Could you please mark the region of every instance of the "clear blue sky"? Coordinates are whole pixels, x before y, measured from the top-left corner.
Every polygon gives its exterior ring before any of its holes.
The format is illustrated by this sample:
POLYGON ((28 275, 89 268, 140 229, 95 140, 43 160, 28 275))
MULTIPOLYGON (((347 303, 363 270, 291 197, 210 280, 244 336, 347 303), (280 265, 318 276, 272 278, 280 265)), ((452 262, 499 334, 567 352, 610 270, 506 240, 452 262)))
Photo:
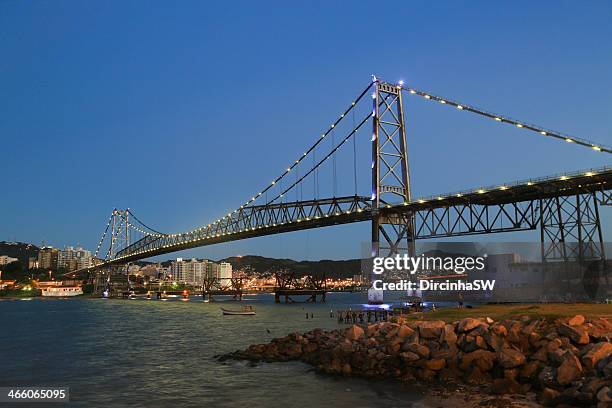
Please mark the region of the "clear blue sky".
MULTIPOLYGON (((0 175, 0 238, 61 246, 78 243, 94 249, 113 207, 130 207, 144 221, 166 232, 180 231, 205 224, 237 206, 268 183, 330 124, 374 74, 393 82, 402 78, 412 86, 612 146, 612 2, 604 1, 434 2, 301 2, 290 6, 287 2, 0 1, 0 175)), ((405 105, 414 191, 419 196, 610 164, 610 156, 545 138, 409 97, 405 105)), ((356 257, 369 236, 368 223, 256 239, 190 251, 185 255, 220 257, 246 253, 305 259, 356 257)), ((612 228, 609 210, 604 221, 609 241, 612 228)), ((505 239, 538 239, 534 236, 509 235, 505 239)), ((360 171, 365 180, 369 162, 362 161, 360 171)))

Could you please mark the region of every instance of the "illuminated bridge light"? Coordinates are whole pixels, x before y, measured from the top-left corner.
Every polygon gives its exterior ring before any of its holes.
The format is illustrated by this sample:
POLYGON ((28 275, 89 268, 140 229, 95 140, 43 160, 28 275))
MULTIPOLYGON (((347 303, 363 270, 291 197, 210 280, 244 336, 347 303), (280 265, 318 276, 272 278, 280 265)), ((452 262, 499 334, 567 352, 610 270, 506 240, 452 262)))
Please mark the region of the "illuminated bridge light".
POLYGON ((359 213, 361 213, 363 210, 361 208, 356 211, 359 213))
POLYGON ((464 195, 460 194, 456 194, 457 197, 461 197, 464 195))
POLYGON ((560 179, 561 180, 563 181, 568 179, 568 177, 564 175, 565 176, 561 176, 560 179))
POLYGON ((569 143, 573 143, 574 141, 573 139, 569 138, 565 138, 565 141, 569 143))
POLYGON ((527 182, 528 187, 529 186, 532 186, 534 184, 531 182, 527 182))
POLYGON ((601 147, 594 145, 592 147, 593 150, 597 151, 601 151, 601 147))
POLYGON ((496 122, 497 121, 500 121, 501 123, 502 119, 498 117, 495 117, 496 122))
POLYGON ((500 189, 501 190, 503 191, 508 189, 509 188, 505 186, 501 186, 500 189))
POLYGON ((417 201, 419 202, 418 203, 422 204, 426 202, 426 201, 421 199, 417 201))
POLYGON ((411 94, 415 94, 416 92, 416 91, 411 89, 410 92, 411 94))
POLYGON ((545 131, 541 131, 540 134, 544 135, 548 135, 547 134, 545 131))
POLYGON ((443 197, 439 196, 438 195, 437 200, 443 200, 443 197))
POLYGON ((391 205, 387 204, 386 208, 391 208, 391 205))
MULTIPOLYGON (((408 205, 408 202, 404 202, 403 205, 406 206, 408 205)), ((359 209, 358 212, 361 212, 361 209, 359 209)))
POLYGON ((457 109, 462 110, 464 109, 463 106, 459 105, 457 105, 457 109))
POLYGON ((446 104, 446 101, 444 100, 440 100, 441 105, 442 104, 446 104))
POLYGON ((518 123, 515 125, 520 128, 524 127, 523 126, 522 124, 518 123))
POLYGON ((479 189, 477 192, 480 194, 484 194, 486 191, 482 189, 479 189))
POLYGON ((431 99, 431 96, 426 94, 426 95, 423 96, 427 99, 431 99))
POLYGON ((592 172, 587 172, 586 171, 585 176, 591 177, 592 176, 596 174, 592 172))

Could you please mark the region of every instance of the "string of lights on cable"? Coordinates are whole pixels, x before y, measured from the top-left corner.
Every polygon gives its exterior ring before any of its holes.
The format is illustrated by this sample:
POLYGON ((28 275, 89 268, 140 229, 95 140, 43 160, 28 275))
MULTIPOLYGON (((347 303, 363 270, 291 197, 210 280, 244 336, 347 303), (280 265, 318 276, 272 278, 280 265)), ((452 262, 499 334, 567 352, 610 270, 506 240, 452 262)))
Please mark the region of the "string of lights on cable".
POLYGON ((492 113, 461 102, 454 101, 448 98, 442 97, 423 91, 405 85, 403 81, 399 81, 397 86, 408 93, 422 97, 428 100, 438 102, 442 104, 454 107, 460 110, 475 113, 489 118, 501 123, 505 123, 513 125, 519 128, 535 132, 541 135, 554 138, 578 145, 590 148, 599 152, 612 153, 612 148, 584 139, 547 129, 542 127, 517 120, 505 116, 492 113))

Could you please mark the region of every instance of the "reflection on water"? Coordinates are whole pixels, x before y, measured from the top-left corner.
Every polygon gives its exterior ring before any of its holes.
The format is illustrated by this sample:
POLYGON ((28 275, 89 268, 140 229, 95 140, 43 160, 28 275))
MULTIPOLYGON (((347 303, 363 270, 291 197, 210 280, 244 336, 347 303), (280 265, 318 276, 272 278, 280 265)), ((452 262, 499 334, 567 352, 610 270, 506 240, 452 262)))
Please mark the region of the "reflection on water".
POLYGON ((408 407, 420 396, 414 391, 389 382, 350 379, 317 374, 307 365, 300 363, 283 363, 252 365, 242 362, 219 363, 212 357, 256 343, 265 342, 293 331, 305 331, 316 327, 337 328, 336 320, 330 317, 330 309, 357 307, 366 299, 359 294, 329 294, 327 304, 274 304, 272 295, 247 296, 247 302, 257 308, 257 316, 222 316, 220 306, 239 308, 239 303, 205 303, 195 298, 187 302, 172 299, 165 301, 150 300, 58 299, 35 299, 29 302, 8 300, 0 301, 2 324, 0 335, 1 365, 0 386, 70 386, 71 406, 195 406, 234 407, 247 404, 249 408, 274 406, 297 407, 311 406, 316 407, 408 407))

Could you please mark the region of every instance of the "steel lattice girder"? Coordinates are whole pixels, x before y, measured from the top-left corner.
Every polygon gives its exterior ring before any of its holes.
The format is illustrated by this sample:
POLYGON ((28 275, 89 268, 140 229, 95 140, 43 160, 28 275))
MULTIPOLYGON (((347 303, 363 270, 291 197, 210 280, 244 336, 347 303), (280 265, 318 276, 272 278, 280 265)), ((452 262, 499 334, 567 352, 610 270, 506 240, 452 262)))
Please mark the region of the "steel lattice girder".
POLYGON ((433 208, 426 209, 415 212, 415 238, 420 239, 500 232, 534 229, 538 226, 536 210, 534 201, 491 205, 472 204, 452 205, 447 207, 433 208))
MULTIPOLYGON (((413 216, 415 221, 425 220, 416 224, 417 230, 416 238, 430 238, 498 232, 528 229, 533 226, 531 215, 533 201, 595 193, 600 204, 612 188, 612 170, 603 170, 594 175, 573 176, 569 179, 551 178, 516 185, 483 193, 478 192, 447 195, 443 197, 414 201, 400 205, 384 207, 377 211, 377 216, 381 214, 397 224, 393 228, 401 228, 413 216), (481 219, 479 223, 467 222, 469 214, 478 214, 481 219), (390 219, 399 216, 394 214, 399 214, 404 218, 390 219), (511 229, 512 223, 519 226, 511 229), (500 221, 494 225, 493 220, 500 221)), ((118 253, 125 258, 116 258, 96 267, 101 267, 110 263, 118 264, 198 246, 259 236, 346 223, 372 220, 374 216, 369 198, 359 197, 340 198, 276 204, 268 206, 246 207, 223 222, 188 233, 158 237, 151 235, 141 239, 118 253), (276 226, 260 227, 261 223, 276 219, 276 226), (223 235, 228 230, 240 232, 223 235), (305 214, 309 216, 297 222, 305 214), (280 226, 279 221, 286 223, 280 226)), ((385 246, 391 247, 398 241, 391 239, 385 246)), ((380 227, 388 229, 391 225, 383 223, 380 227)))
POLYGON ((175 251, 223 242, 304 229, 315 228, 345 223, 369 220, 371 216, 369 199, 365 197, 351 196, 326 199, 292 202, 246 207, 230 214, 219 222, 187 233, 161 236, 147 236, 119 252, 113 262, 127 262, 142 258, 175 251))
POLYGON ((563 196, 545 199, 541 200, 541 228, 542 256, 544 260, 559 260, 578 259, 583 260, 604 259, 603 239, 599 214, 597 192, 582 194, 577 194, 573 196, 563 196))

